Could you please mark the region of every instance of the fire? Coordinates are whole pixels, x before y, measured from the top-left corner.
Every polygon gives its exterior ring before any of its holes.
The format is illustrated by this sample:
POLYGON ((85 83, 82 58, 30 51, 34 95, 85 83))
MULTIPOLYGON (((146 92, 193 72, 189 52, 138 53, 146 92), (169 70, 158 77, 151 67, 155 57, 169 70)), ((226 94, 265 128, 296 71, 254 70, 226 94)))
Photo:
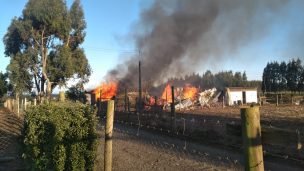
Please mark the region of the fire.
POLYGON ((170 84, 166 84, 168 85, 165 87, 165 89, 162 94, 161 99, 162 99, 170 103, 171 101, 172 103, 172 92, 170 84))
POLYGON ((118 84, 115 82, 112 82, 108 83, 103 83, 94 90, 93 92, 95 95, 96 102, 99 98, 100 100, 100 96, 101 94, 101 99, 103 100, 110 99, 114 96, 116 95, 117 91, 118 84))
POLYGON ((151 105, 155 105, 155 98, 151 96, 149 99, 149 104, 151 105))
MULTIPOLYGON (((180 88, 175 89, 174 91, 175 97, 182 99, 189 99, 194 100, 196 97, 198 93, 198 88, 194 87, 190 85, 185 85, 182 89, 180 88)), ((168 83, 164 90, 162 94, 161 99, 170 103, 172 102, 172 92, 171 87, 168 83)))
POLYGON ((198 89, 195 87, 188 85, 186 85, 183 89, 183 95, 184 99, 188 99, 189 98, 193 100, 197 94, 198 93, 198 89))

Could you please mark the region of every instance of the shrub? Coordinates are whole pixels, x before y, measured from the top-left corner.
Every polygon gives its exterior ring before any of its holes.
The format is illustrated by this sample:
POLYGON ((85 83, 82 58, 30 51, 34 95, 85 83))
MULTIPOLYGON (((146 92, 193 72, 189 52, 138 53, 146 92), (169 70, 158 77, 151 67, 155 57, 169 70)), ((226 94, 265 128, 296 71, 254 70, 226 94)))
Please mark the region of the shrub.
POLYGON ((96 156, 97 146, 97 139, 96 128, 97 120, 95 116, 96 111, 89 106, 78 103, 67 103, 61 104, 57 103, 55 104, 47 104, 34 107, 26 111, 24 128, 22 133, 24 148, 23 156, 27 161, 29 169, 34 170, 93 170, 96 156))
POLYGON ((87 101, 85 94, 85 92, 80 88, 76 86, 72 86, 74 87, 71 87, 67 90, 69 91, 66 91, 67 98, 73 101, 79 101, 83 103, 86 103, 87 101))

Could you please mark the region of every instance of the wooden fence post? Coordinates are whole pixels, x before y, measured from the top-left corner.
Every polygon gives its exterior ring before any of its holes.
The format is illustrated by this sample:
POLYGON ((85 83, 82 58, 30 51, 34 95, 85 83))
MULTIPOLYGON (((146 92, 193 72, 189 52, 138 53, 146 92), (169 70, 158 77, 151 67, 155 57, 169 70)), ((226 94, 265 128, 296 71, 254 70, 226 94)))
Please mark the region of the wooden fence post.
POLYGON ((19 97, 16 99, 17 103, 17 114, 19 118, 20 116, 20 101, 19 97))
POLYGON ((60 102, 64 102, 65 100, 65 95, 64 91, 59 91, 59 100, 60 102))
POLYGON ((25 97, 24 102, 24 110, 26 110, 27 106, 27 99, 25 97))
POLYGON ((114 100, 109 100, 107 106, 106 120, 105 131, 105 149, 104 156, 105 154, 104 161, 104 170, 107 171, 111 171, 112 169, 112 139, 113 129, 114 111, 114 100))
POLYGON ((7 108, 8 108, 11 113, 12 111, 12 101, 13 100, 9 99, 7 101, 7 108))
POLYGON ((276 106, 279 106, 279 103, 278 94, 276 94, 276 106))
POLYGON ((15 112, 16 111, 15 106, 16 106, 15 103, 15 99, 13 99, 12 102, 12 110, 10 111, 15 112))
POLYGON ((261 137, 260 116, 259 107, 252 107, 248 108, 241 108, 242 135, 245 159, 245 170, 248 171, 263 171, 264 169, 263 157, 262 144, 261 137))
POLYGON ((35 107, 37 103, 37 99, 35 98, 34 98, 34 105, 35 107))
POLYGON ((292 106, 294 102, 293 101, 293 95, 291 95, 291 104, 292 106))
POLYGON ((260 95, 259 98, 259 106, 262 106, 262 103, 260 95))
POLYGON ((20 110, 21 108, 23 112, 24 108, 24 99, 21 99, 21 103, 20 110))

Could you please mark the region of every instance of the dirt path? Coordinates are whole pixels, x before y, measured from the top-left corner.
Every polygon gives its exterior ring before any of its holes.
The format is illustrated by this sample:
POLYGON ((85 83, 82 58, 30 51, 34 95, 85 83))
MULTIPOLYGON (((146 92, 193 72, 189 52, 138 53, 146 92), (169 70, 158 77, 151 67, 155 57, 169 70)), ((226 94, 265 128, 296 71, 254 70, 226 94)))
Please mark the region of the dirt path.
MULTIPOLYGON (((116 123, 114 131, 113 148, 113 170, 189 170, 243 170, 242 153, 226 149, 222 149, 217 147, 206 145, 198 144, 191 142, 149 132, 142 130, 138 131, 136 128, 119 124, 116 123)), ((274 161, 268 160, 264 162, 266 170, 302 170, 298 168, 292 167, 279 161, 274 161)), ((98 165, 97 163, 98 170, 103 170, 103 148, 104 144, 100 144, 98 151, 98 165)), ((101 142, 104 141, 102 136, 101 142)), ((98 130, 101 131, 102 127, 98 130)))
POLYGON ((18 137, 19 137, 21 133, 22 123, 22 118, 19 118, 15 115, 11 113, 7 110, 3 108, 0 108, 0 170, 21 170, 19 169, 23 167, 23 162, 21 158, 19 150, 20 150, 20 146, 18 137))
MULTIPOLYGON (((242 170, 240 165, 236 159, 235 164, 232 158, 228 160, 224 158, 220 159, 215 155, 213 156, 209 153, 200 153, 194 149, 188 143, 186 149, 184 141, 177 141, 168 137, 164 137, 140 130, 138 135, 136 129, 123 127, 120 125, 116 125, 114 130, 113 149, 113 170, 184 170, 242 170)), ((98 157, 98 165, 97 163, 98 170, 103 170, 103 149, 104 145, 103 143, 99 146, 98 157)), ((102 136, 101 142, 104 141, 102 136)))

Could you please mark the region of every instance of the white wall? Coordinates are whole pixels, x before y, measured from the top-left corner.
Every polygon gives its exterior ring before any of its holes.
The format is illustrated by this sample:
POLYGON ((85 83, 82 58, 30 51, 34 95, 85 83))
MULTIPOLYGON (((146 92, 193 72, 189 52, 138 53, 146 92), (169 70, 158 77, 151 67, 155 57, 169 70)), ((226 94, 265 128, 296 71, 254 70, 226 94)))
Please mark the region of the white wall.
POLYGON ((246 91, 246 103, 254 103, 252 102, 257 103, 258 102, 257 97, 257 91, 246 91))
POLYGON ((229 95, 229 99, 228 104, 230 105, 234 105, 234 101, 238 102, 236 101, 241 100, 242 102, 242 92, 240 91, 235 91, 233 92, 229 92, 228 97, 229 95))
MULTIPOLYGON (((234 102, 240 101, 239 100, 243 102, 242 91, 232 91, 232 92, 230 91, 228 95, 229 99, 228 100, 228 104, 230 105, 234 105, 234 102)), ((257 103, 258 102, 257 97, 257 91, 252 90, 250 91, 245 91, 246 93, 246 103, 255 103, 253 102, 257 103)))

